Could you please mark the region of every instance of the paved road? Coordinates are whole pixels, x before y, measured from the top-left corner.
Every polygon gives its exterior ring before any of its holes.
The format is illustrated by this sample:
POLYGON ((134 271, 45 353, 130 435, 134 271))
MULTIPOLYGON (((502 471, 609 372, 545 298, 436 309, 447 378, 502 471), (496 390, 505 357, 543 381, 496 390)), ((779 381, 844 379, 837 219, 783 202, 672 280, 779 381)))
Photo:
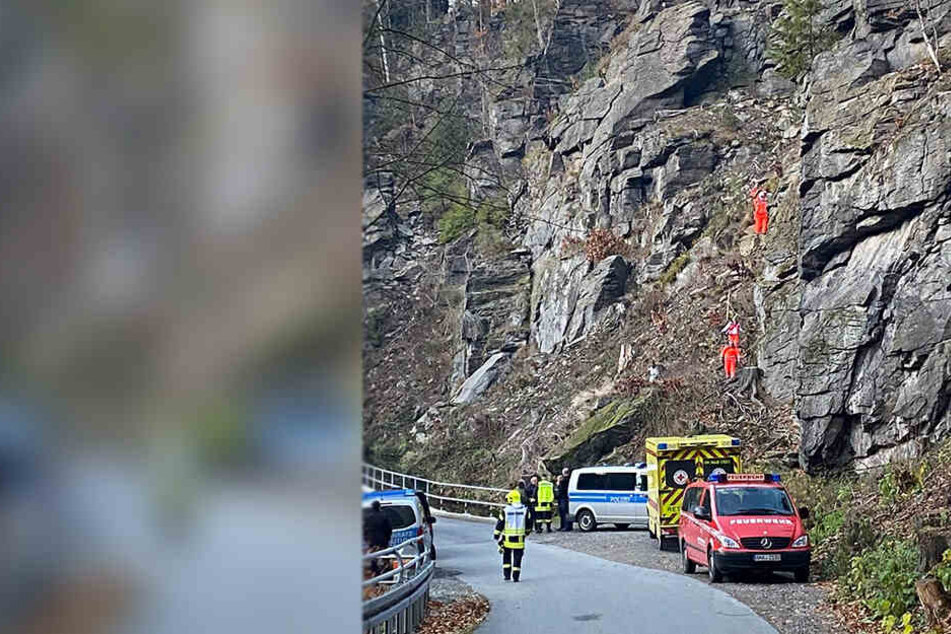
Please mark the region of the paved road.
POLYGON ((458 570, 464 580, 489 599, 492 608, 485 623, 477 630, 477 634, 510 634, 518 631, 527 632, 605 634, 639 631, 650 628, 660 632, 700 631, 711 634, 776 634, 776 630, 745 606, 721 591, 681 575, 616 563, 554 546, 529 542, 523 563, 522 580, 517 584, 502 581, 501 559, 491 539, 491 524, 440 518, 436 526, 436 540, 439 557, 437 565, 443 569, 458 570))

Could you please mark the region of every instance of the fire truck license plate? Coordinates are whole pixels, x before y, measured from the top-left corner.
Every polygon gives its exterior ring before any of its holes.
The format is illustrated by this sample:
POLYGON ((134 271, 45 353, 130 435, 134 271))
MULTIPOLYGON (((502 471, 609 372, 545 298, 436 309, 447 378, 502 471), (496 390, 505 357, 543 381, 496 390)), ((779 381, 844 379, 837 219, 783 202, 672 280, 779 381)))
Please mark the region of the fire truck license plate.
POLYGON ((776 562, 781 560, 781 554, 753 554, 753 561, 758 562, 776 562))

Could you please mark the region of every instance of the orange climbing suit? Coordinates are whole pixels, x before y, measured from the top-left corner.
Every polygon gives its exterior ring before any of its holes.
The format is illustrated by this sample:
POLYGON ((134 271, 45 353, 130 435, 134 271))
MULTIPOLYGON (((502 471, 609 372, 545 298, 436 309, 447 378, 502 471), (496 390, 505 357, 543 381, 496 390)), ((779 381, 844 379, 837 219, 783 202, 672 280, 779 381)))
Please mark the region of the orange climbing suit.
POLYGON ((740 349, 735 345, 731 344, 721 349, 721 357, 724 363, 724 371, 727 378, 733 378, 735 375, 737 367, 738 359, 740 355, 740 349))
POLYGON ((754 232, 758 234, 767 234, 769 218, 768 213, 766 195, 766 191, 758 187, 754 187, 751 191, 751 197, 753 198, 754 214, 754 232))

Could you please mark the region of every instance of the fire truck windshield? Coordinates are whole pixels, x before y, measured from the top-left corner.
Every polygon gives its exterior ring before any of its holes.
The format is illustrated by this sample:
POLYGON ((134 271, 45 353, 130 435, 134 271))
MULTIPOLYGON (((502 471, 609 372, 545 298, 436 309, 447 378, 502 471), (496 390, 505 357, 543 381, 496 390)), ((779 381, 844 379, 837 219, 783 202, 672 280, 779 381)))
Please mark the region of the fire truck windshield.
POLYGON ((731 487, 717 487, 715 492, 717 514, 721 516, 754 515, 781 515, 788 516, 794 513, 791 501, 783 489, 771 487, 731 487))

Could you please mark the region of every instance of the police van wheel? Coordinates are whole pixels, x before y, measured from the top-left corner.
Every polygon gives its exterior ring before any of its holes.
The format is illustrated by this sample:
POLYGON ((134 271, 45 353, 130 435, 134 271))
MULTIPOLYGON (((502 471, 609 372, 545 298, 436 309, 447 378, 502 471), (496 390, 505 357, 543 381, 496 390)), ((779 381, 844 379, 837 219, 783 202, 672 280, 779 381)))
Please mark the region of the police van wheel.
POLYGON ((593 515, 590 511, 584 510, 578 513, 577 520, 579 527, 583 532, 589 532, 595 530, 597 524, 593 515))
POLYGON ((714 551, 708 549, 708 575, 711 583, 718 583, 723 580, 723 575, 717 566, 716 559, 716 555, 714 551))
POLYGON ((682 556, 683 572, 686 574, 694 574, 696 571, 696 563, 688 558, 686 545, 682 540, 680 546, 682 556))

